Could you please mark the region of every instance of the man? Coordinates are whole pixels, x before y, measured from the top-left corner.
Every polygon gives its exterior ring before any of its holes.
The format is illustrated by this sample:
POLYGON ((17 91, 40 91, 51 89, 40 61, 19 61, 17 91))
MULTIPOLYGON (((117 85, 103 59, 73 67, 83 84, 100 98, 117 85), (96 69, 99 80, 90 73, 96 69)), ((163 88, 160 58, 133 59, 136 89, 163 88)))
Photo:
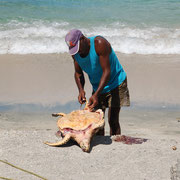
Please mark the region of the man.
MULTIPOLYGON (((108 120, 110 127, 110 135, 116 135, 121 134, 121 130, 119 122, 119 116, 120 110, 122 106, 129 106, 130 104, 128 87, 127 86, 127 79, 126 74, 121 65, 115 53, 110 44, 106 39, 101 36, 90 37, 88 38, 84 36, 80 30, 73 29, 66 35, 65 40, 69 48, 69 52, 74 60, 75 75, 75 79, 79 92, 78 100, 82 105, 86 100, 84 88, 85 81, 83 71, 87 73, 91 84, 93 88, 93 93, 89 100, 89 107, 91 111, 101 108, 104 112, 107 107, 109 108, 108 115, 108 120)), ((104 129, 98 133, 100 135, 104 135, 104 129)))

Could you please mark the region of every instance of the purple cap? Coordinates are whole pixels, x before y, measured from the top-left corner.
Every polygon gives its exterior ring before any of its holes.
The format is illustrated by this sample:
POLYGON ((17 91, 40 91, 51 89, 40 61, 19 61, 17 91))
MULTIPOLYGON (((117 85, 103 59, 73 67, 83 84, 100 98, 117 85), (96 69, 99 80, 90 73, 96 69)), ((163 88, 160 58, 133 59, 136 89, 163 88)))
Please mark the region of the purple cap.
POLYGON ((65 41, 67 44, 69 48, 69 52, 71 55, 75 55, 79 50, 79 43, 80 43, 79 41, 82 34, 83 33, 79 30, 77 29, 73 29, 69 31, 65 37, 65 41))

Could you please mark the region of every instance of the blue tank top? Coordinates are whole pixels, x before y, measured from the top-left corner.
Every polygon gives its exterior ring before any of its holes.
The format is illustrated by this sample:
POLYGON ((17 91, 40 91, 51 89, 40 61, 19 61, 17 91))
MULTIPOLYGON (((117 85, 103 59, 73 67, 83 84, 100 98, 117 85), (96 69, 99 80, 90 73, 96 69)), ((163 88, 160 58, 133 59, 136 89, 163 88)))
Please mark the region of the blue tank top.
MULTIPOLYGON (((96 36, 92 37, 89 37, 90 41, 90 47, 89 54, 84 58, 82 58, 77 52, 74 57, 77 62, 83 71, 87 73, 91 84, 92 84, 93 89, 95 92, 98 88, 99 84, 103 71, 99 61, 99 57, 96 52, 95 47, 94 40, 96 36)), ((113 49, 111 47, 111 53, 109 56, 111 72, 110 74, 110 78, 107 84, 101 93, 105 93, 110 91, 118 86, 124 81, 126 77, 126 73, 123 69, 113 49)))

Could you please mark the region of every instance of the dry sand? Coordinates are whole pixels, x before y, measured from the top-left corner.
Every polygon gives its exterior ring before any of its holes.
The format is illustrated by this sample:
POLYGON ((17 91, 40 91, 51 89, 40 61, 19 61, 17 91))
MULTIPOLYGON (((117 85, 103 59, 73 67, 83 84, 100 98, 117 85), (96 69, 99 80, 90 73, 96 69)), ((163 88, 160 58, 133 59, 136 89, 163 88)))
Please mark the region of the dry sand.
MULTIPOLYGON (((55 111, 65 111, 67 112, 79 107, 77 100, 77 89, 73 79, 73 64, 71 59, 68 54, 49 54, 45 55, 0 55, 0 84, 1 82, 0 94, 0 159, 11 163, 17 166, 38 174, 49 180, 71 179, 90 180, 88 179, 139 180, 159 180, 180 179, 180 95, 179 91, 180 87, 179 79, 180 75, 180 56, 173 55, 163 56, 152 55, 148 56, 118 54, 120 61, 127 73, 132 105, 130 108, 123 108, 120 117, 121 126, 123 134, 134 137, 146 138, 149 140, 142 144, 138 144, 128 145, 116 142, 112 142, 109 136, 109 129, 106 116, 106 136, 102 137, 96 136, 92 141, 90 153, 85 153, 75 144, 71 142, 66 146, 55 148, 44 145, 42 141, 57 141, 55 134, 57 129, 56 124, 56 120, 49 115, 55 111), (173 150, 174 145, 177 149, 173 150)), ((17 180, 27 180, 40 179, 30 174, 23 172, 0 161, 0 176, 17 180)), ((87 81, 86 89, 88 98, 91 93, 91 87, 86 77, 87 81)))

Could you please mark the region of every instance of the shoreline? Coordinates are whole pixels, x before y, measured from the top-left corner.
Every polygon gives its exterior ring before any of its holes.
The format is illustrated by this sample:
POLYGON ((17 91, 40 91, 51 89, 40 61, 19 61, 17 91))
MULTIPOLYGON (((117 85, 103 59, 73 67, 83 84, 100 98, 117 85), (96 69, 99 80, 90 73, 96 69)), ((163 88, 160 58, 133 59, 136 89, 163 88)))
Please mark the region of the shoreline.
MULTIPOLYGON (((37 54, 19 55, 0 55, 0 61, 1 65, 0 70, 0 77, 1 85, 0 94, 1 104, 5 103, 10 104, 31 104, 53 105, 57 103, 64 104, 70 101, 77 101, 78 91, 74 79, 74 72, 73 61, 68 53, 61 54, 43 54, 35 55, 37 54)), ((169 104, 180 105, 180 92, 179 94, 180 85, 178 77, 180 77, 180 55, 131 55, 116 53, 124 69, 127 73, 128 81, 128 85, 130 92, 130 97, 132 102, 144 102, 152 104, 169 104)), ((91 96, 92 89, 87 76, 85 75, 86 82, 85 87, 87 94, 87 98, 91 96)))

